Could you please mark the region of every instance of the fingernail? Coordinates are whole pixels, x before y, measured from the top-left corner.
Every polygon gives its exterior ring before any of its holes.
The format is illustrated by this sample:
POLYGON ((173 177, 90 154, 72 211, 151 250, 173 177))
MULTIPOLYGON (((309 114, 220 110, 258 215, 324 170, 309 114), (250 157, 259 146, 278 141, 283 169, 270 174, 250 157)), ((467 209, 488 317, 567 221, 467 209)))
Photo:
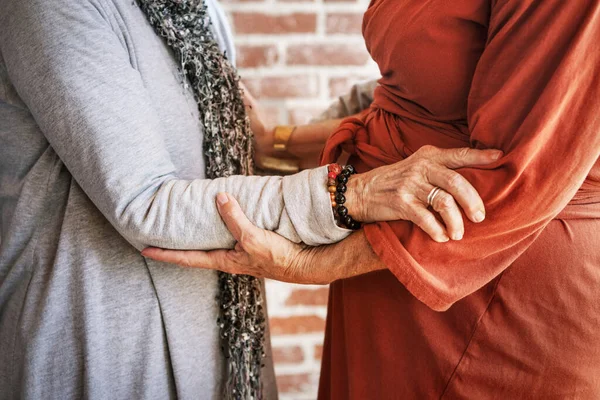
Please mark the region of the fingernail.
POLYGON ((463 237, 463 233, 461 232, 457 232, 452 235, 452 239, 455 240, 461 240, 463 237))
POLYGON ((481 222, 485 219, 485 215, 484 212, 480 211, 477 211, 473 217, 475 222, 481 222))
POLYGON ((450 240, 448 236, 444 235, 440 237, 440 241, 438 242, 443 243, 448 242, 450 240))
POLYGON ((217 200, 218 204, 222 206, 228 202, 229 200, 226 194, 224 193, 218 193, 217 196, 217 200))
POLYGON ((503 151, 498 150, 498 151, 495 152, 492 156, 493 159, 496 160, 500 159, 504 154, 503 151))

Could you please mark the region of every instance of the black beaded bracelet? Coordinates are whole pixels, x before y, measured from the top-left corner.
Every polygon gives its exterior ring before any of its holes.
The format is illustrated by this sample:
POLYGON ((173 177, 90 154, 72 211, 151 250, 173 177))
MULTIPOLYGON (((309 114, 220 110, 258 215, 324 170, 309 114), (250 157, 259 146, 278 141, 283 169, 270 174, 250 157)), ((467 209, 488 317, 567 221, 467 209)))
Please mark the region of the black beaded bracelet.
POLYGON ((346 165, 338 175, 336 179, 337 183, 336 187, 335 198, 336 208, 335 206, 336 219, 347 228, 353 230, 357 230, 361 228, 361 223, 355 220, 348 214, 348 210, 345 205, 346 199, 344 194, 347 189, 346 185, 350 176, 356 173, 354 167, 350 165, 346 165))

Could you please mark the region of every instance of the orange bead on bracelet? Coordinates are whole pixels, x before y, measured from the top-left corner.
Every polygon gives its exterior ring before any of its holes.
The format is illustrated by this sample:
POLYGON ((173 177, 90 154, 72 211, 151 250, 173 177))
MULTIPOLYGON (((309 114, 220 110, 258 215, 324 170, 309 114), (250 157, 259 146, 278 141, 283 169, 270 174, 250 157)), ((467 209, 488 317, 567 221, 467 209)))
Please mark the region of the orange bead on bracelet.
POLYGON ((342 169, 340 165, 336 163, 334 163, 328 165, 328 172, 333 172, 335 175, 335 177, 341 173, 342 169))
MULTIPOLYGON (((336 199, 337 185, 337 176, 341 173, 342 169, 339 164, 328 164, 328 181, 327 179, 328 192, 330 193, 330 197, 331 205, 334 210, 337 205, 336 199)), ((335 211, 334 214, 335 217, 335 211)))

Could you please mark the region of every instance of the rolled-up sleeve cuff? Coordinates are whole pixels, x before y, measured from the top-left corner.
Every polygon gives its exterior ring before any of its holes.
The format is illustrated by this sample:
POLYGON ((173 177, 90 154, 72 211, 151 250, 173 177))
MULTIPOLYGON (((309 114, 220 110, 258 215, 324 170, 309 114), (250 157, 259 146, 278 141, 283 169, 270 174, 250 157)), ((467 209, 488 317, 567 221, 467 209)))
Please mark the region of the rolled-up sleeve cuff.
POLYGON ((350 234, 351 230, 338 227, 335 222, 332 210, 329 192, 326 185, 328 172, 327 167, 323 166, 315 169, 307 170, 283 178, 282 186, 286 212, 301 240, 308 245, 318 245, 334 243, 344 239, 350 234))

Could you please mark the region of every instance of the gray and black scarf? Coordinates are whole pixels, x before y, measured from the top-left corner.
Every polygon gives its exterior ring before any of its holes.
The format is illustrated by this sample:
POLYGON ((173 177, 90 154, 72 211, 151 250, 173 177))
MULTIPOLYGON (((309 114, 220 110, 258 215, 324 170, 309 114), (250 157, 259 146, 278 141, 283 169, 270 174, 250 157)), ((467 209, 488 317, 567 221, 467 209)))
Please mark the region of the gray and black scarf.
MULTIPOLYGON (((211 30, 211 22, 203 0, 137 0, 157 34, 164 38, 173 51, 185 80, 191 85, 199 110, 204 133, 204 152, 206 159, 206 176, 211 179, 239 174, 248 175, 252 173, 252 137, 236 70, 220 50, 211 30)), ((220 316, 218 320, 227 366, 227 378, 224 396, 228 399, 259 399, 263 396, 260 377, 264 352, 265 317, 260 281, 254 277, 228 274, 219 272, 219 296, 220 316)))

